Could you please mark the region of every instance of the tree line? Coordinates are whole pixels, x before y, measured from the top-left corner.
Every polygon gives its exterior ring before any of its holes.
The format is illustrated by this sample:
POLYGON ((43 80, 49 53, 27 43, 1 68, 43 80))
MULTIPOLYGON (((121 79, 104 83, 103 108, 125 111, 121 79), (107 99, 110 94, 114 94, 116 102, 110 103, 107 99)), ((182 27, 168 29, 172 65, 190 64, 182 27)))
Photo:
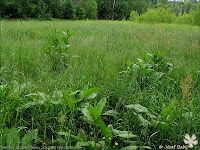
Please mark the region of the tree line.
POLYGON ((51 18, 79 20, 86 19, 90 19, 113 20, 125 20, 129 19, 132 11, 136 11, 139 15, 144 14, 150 9, 163 8, 167 9, 170 8, 171 12, 177 16, 181 14, 188 13, 195 10, 197 5, 197 0, 193 0, 185 2, 180 2, 174 1, 174 2, 166 0, 1 0, 1 17, 5 19, 14 19, 23 18, 21 19, 33 18, 43 20, 50 20, 51 18))

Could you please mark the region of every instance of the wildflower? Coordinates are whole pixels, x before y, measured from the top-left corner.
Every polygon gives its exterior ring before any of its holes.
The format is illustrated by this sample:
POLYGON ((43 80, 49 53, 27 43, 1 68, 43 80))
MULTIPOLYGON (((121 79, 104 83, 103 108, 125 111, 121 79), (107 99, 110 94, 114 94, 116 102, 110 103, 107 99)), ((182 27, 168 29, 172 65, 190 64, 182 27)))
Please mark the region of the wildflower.
POLYGON ((184 143, 189 145, 189 148, 193 148, 193 146, 198 144, 198 140, 197 142, 196 137, 194 134, 190 137, 187 133, 185 136, 184 143))
POLYGON ((115 145, 118 146, 118 144, 119 143, 115 142, 115 145))
MULTIPOLYGON (((105 139, 105 137, 101 138, 104 139, 105 139)), ((111 137, 108 138, 111 140, 111 137)))

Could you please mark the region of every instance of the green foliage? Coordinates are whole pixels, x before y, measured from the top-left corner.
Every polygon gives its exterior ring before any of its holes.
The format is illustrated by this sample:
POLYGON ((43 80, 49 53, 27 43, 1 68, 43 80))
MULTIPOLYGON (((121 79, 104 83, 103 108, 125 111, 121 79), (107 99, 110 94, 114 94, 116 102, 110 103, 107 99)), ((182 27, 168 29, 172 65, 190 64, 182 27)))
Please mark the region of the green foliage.
POLYGON ((161 134, 163 133, 167 133, 172 125, 173 121, 174 123, 176 118, 177 120, 179 112, 175 109, 174 108, 177 101, 175 101, 175 102, 169 105, 169 106, 162 110, 161 114, 163 115, 159 116, 161 115, 156 116, 152 114, 144 107, 138 104, 134 105, 128 105, 125 107, 134 111, 134 114, 139 122, 142 128, 146 130, 145 132, 147 132, 148 128, 150 128, 152 127, 157 129, 160 130, 161 134), (169 120, 170 117, 173 117, 173 119, 169 120), (173 109, 177 111, 172 111, 173 109))
POLYGON ((194 12, 191 13, 192 17, 192 21, 193 25, 200 26, 200 14, 199 16, 200 12, 200 4, 199 2, 194 12))
POLYGON ((93 97, 94 94, 96 97, 96 92, 98 92, 100 88, 98 87, 95 88, 92 88, 85 91, 83 91, 83 98, 85 98, 89 99, 93 97))
POLYGON ((148 9, 146 13, 145 14, 141 14, 140 18, 139 16, 139 21, 142 22, 149 22, 164 23, 170 23, 172 22, 174 17, 170 10, 166 10, 162 8, 158 8, 156 9, 148 9))
POLYGON ((128 3, 126 2, 122 2, 124 1, 121 2, 116 4, 114 11, 115 12, 114 15, 115 13, 114 18, 116 20, 120 20, 127 19, 130 13, 128 7, 128 3))
POLYGON ((42 1, 39 1, 37 6, 37 10, 36 15, 37 13, 36 17, 37 15, 37 19, 42 20, 51 20, 51 12, 49 10, 47 5, 45 5, 47 4, 42 1))
POLYGON ((50 58, 52 62, 52 69, 55 70, 59 70, 65 68, 67 68, 67 64, 69 60, 68 51, 69 47, 70 47, 69 43, 69 39, 73 34, 74 33, 70 33, 70 29, 67 29, 66 32, 55 29, 52 36, 50 36, 51 41, 50 41, 48 46, 46 48, 46 53, 50 58))
POLYGON ((163 120, 166 120, 171 117, 169 116, 172 115, 170 116, 175 115, 171 113, 175 110, 174 109, 176 106, 178 102, 178 100, 175 101, 164 109, 163 108, 162 115, 163 120))
POLYGON ((139 13, 138 15, 137 11, 132 11, 130 15, 130 16, 129 20, 132 21, 138 21, 139 17, 139 13))
POLYGON ((106 20, 110 19, 117 20, 126 20, 130 19, 132 21, 148 22, 165 23, 173 23, 186 24, 197 25, 199 24, 198 19, 199 21, 198 14, 199 10, 197 10, 199 4, 195 1, 189 2, 188 1, 184 2, 176 3, 165 0, 160 1, 148 0, 127 0, 123 1, 119 0, 114 1, 100 0, 83 0, 85 1, 69 0, 65 1, 59 0, 41 0, 37 1, 33 0, 28 1, 26 0, 21 0, 17 1, 11 0, 1 0, 1 14, 2 18, 7 19, 24 19, 35 18, 39 20, 51 20, 51 18, 66 19, 70 20, 73 19, 81 20, 86 19, 97 19, 106 20))
POLYGON ((74 14, 75 16, 74 12, 75 14, 73 3, 72 5, 72 1, 64 1, 62 5, 62 18, 65 19, 69 19, 67 20, 74 19, 74 14))
POLYGON ((176 5, 173 9, 169 7, 167 8, 163 7, 162 4, 157 8, 152 9, 148 9, 147 12, 145 12, 139 16, 138 16, 137 12, 133 11, 131 12, 129 20, 131 21, 135 21, 153 23, 174 23, 181 24, 198 25, 199 23, 199 15, 196 14, 199 14, 199 6, 196 7, 195 11, 188 11, 190 10, 190 6, 187 6, 187 4, 193 4, 191 3, 187 3, 186 1, 184 8, 185 6, 185 12, 183 7, 183 12, 180 12, 180 8, 176 5))
MULTIPOLYGON (((77 5, 79 5, 76 7, 81 7, 78 9, 81 9, 82 8, 81 12, 84 8, 85 15, 85 19, 97 19, 97 5, 96 1, 92 0, 88 0, 86 1, 79 1, 77 5)), ((78 17, 83 17, 82 13, 80 13, 78 17)))
POLYGON ((101 113, 98 109, 91 106, 90 105, 89 112, 90 116, 92 116, 95 122, 95 123, 99 125, 102 132, 104 136, 106 141, 109 142, 111 141, 109 139, 110 135, 108 128, 107 129, 103 121, 100 116, 101 114, 101 113))
POLYGON ((33 144, 33 140, 36 140, 38 137, 37 138, 38 134, 38 129, 33 129, 35 130, 28 130, 27 134, 22 138, 21 143, 22 146, 32 146, 33 144))
POLYGON ((138 137, 139 136, 135 135, 128 131, 122 131, 114 129, 112 125, 108 125, 108 127, 110 131, 113 138, 118 137, 122 138, 123 140, 123 138, 128 139, 130 139, 138 137))
POLYGON ((160 53, 157 51, 155 51, 153 55, 145 52, 143 54, 142 59, 136 59, 138 60, 138 64, 132 64, 128 59, 127 64, 127 71, 124 71, 120 73, 125 74, 130 78, 130 83, 129 87, 131 87, 133 82, 136 82, 138 86, 142 89, 144 88, 148 88, 150 89, 155 85, 157 86, 166 82, 170 82, 172 81, 169 76, 170 76, 172 69, 172 64, 167 62, 167 60, 164 56, 164 53, 160 53), (162 82, 159 80, 162 79, 162 82))
POLYGON ((20 138, 19 139, 18 133, 16 128, 14 128, 10 130, 7 136, 6 145, 11 146, 19 146, 19 142, 20 138))
POLYGON ((135 5, 135 9, 133 10, 135 10, 139 13, 137 14, 142 14, 146 12, 148 7, 147 8, 147 4, 145 0, 139 0, 141 1, 136 1, 135 5))
POLYGON ((183 15, 179 15, 176 19, 176 23, 181 24, 187 24, 192 25, 193 24, 192 21, 192 15, 190 14, 184 13, 183 15))
MULTIPOLYGON (((194 134, 199 137, 198 129, 200 120, 198 103, 199 99, 198 91, 199 83, 199 74, 198 27, 192 26, 169 25, 163 24, 156 25, 114 21, 89 21, 87 27, 84 21, 65 21, 61 20, 51 21, 12 21, 2 20, 1 61, 0 112, 0 145, 7 145, 7 141, 13 145, 57 146, 70 146, 80 149, 146 149, 151 148, 156 149, 161 145, 165 145, 168 140, 182 146, 185 133, 194 134), (66 51, 69 57, 79 53, 80 59, 75 59, 71 57, 67 63, 67 69, 63 69, 52 71, 52 61, 45 46, 48 42, 50 44, 46 47, 53 46, 60 47, 71 44, 74 46, 66 51), (182 90, 179 86, 184 87, 183 82, 179 82, 185 78, 187 72, 191 72, 191 83, 182 90), (68 33, 63 34, 66 24, 74 31, 76 31, 76 35, 72 39, 68 33), (48 38, 49 33, 54 26, 61 29, 55 36, 51 34, 52 39, 48 38), (120 70, 124 70, 124 76, 119 75, 120 70), (148 48, 148 53, 141 53, 148 48), (103 138, 109 134, 109 138, 103 138), (156 48, 159 51, 153 52, 156 48), (168 62, 173 62, 173 66, 168 62), (108 143, 106 139, 111 140, 108 143)), ((56 53, 60 50, 51 47, 49 52, 56 53)))
POLYGON ((96 109, 100 111, 101 112, 102 112, 104 107, 105 107, 106 103, 106 98, 104 98, 106 97, 102 98, 98 104, 97 103, 96 109))
POLYGON ((112 5, 110 1, 99 0, 98 2, 97 0, 98 12, 98 19, 102 19, 103 21, 103 19, 108 20, 112 18, 111 13, 112 15, 112 5))
POLYGON ((21 7, 20 3, 17 3, 13 1, 7 1, 9 2, 2 1, 4 7, 3 8, 1 11, 2 16, 7 16, 7 17, 12 19, 19 18, 21 17, 20 12, 21 7))
POLYGON ((36 129, 32 130, 28 130, 28 131, 21 139, 20 141, 20 133, 19 135, 20 131, 20 126, 19 129, 13 128, 9 130, 7 128, 3 130, 5 131, 3 132, 7 132, 7 134, 1 134, 1 137, 0 142, 1 146, 9 146, 13 147, 20 146, 31 146, 35 143, 37 142, 38 138, 38 130, 36 129))
POLYGON ((79 3, 76 7, 75 16, 76 14, 76 19, 81 20, 83 20, 85 16, 85 12, 84 7, 83 9, 79 3))

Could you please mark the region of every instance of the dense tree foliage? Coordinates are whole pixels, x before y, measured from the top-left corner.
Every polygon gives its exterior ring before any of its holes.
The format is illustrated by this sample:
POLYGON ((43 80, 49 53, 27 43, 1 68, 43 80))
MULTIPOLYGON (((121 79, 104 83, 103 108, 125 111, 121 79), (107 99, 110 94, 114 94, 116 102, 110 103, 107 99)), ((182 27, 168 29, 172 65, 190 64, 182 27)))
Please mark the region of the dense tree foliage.
POLYGON ((65 19, 73 19, 74 17, 74 7, 72 3, 72 1, 64 1, 62 4, 62 18, 65 19))
MULTIPOLYGON (((1 14, 2 18, 7 19, 16 19, 20 18, 24 19, 29 18, 34 18, 42 20, 54 18, 65 19, 75 19, 79 20, 86 19, 91 19, 114 20, 128 20, 130 17, 130 20, 134 20, 140 16, 140 20, 149 20, 147 16, 151 16, 160 15, 160 13, 164 13, 163 16, 166 16, 166 12, 169 16, 174 15, 180 18, 175 22, 184 22, 181 20, 187 20, 186 18, 193 20, 193 24, 198 24, 198 16, 199 10, 197 6, 197 0, 187 0, 186 2, 182 2, 163 0, 16 0, 1 0, 1 14), (133 14, 138 14, 139 16, 135 18, 133 14), (162 10, 161 12, 158 10, 162 10)), ((158 19, 159 16, 155 18, 150 17, 154 20, 158 19)), ((164 20, 170 20, 169 18, 165 18, 164 20)), ((155 21, 160 23, 160 21, 155 21)), ((162 22, 166 21, 161 21, 162 22)))
POLYGON ((89 19, 97 19, 97 5, 96 1, 92 0, 88 0, 84 1, 79 1, 77 4, 77 6, 83 9, 84 11, 84 18, 89 19))

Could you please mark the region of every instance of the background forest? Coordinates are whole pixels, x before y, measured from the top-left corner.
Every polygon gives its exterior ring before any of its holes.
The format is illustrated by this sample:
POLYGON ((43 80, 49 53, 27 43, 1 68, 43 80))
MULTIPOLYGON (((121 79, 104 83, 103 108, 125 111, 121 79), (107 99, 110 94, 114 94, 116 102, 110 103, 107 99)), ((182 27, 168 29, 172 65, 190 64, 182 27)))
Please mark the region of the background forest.
POLYGON ((24 19, 31 18, 35 18, 41 20, 49 20, 53 18, 77 20, 88 19, 113 20, 127 20, 143 22, 156 22, 173 23, 184 24, 199 25, 200 16, 199 13, 199 5, 197 0, 193 0, 184 2, 175 1, 161 0, 103 0, 20 0, 16 1, 12 0, 1 0, 1 14, 2 18, 7 19, 16 19, 20 18, 24 19))
POLYGON ((200 64, 199 60, 200 52, 199 48, 200 2, 194 1, 176 2, 164 0, 31 0, 1 0, 1 10, 0 71, 0 149, 28 149, 43 149, 47 150, 64 149, 97 150, 119 150, 174 149, 189 149, 200 150, 200 64))

